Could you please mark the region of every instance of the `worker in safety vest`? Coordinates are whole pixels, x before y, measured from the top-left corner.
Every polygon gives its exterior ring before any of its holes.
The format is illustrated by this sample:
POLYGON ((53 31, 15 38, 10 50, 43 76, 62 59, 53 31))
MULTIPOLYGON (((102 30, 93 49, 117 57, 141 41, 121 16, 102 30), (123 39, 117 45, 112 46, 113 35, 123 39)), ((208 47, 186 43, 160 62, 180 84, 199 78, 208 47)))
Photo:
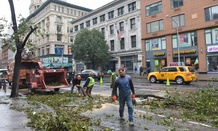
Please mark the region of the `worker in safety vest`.
POLYGON ((91 93, 93 87, 95 83, 95 81, 93 77, 91 76, 93 76, 93 72, 91 72, 90 71, 89 76, 86 80, 85 85, 84 83, 83 87, 85 91, 84 90, 85 94, 86 95, 87 95, 92 98, 91 93))

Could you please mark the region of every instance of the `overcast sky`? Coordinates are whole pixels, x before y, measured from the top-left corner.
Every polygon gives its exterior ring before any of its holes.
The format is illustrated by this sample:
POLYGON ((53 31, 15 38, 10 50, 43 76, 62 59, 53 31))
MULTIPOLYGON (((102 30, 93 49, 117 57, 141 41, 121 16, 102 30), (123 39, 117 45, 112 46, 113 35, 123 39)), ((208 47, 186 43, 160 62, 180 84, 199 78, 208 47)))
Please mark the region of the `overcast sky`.
MULTIPOLYGON (((67 0, 67 2, 73 4, 81 6, 92 9, 95 9, 104 5, 114 0, 67 0)), ((27 17, 29 14, 29 7, 31 0, 14 0, 15 12, 16 10, 16 16, 19 16, 17 15, 22 14, 23 17, 27 17)), ((0 17, 6 17, 7 19, 7 20, 11 21, 11 16, 9 4, 8 0, 0 0, 0 17)))

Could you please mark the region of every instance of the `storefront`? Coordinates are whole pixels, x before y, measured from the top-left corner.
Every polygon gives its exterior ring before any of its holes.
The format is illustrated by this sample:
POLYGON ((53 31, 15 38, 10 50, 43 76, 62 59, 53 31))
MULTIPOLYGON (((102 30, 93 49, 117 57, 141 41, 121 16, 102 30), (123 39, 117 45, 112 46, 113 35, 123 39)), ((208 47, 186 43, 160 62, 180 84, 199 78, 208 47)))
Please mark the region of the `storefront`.
POLYGON ((207 69, 208 73, 218 73, 218 45, 213 45, 215 46, 208 46, 207 49, 207 69))

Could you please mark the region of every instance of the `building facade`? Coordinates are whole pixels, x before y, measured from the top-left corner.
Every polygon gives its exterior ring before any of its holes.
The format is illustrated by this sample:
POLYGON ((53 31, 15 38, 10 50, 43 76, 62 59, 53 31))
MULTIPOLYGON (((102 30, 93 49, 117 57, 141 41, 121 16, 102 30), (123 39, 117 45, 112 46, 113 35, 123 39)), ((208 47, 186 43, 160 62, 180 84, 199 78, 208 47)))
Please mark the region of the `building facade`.
POLYGON ((72 24, 71 24, 73 20, 86 14, 92 10, 87 8, 86 8, 68 3, 64 1, 58 0, 32 0, 29 8, 31 14, 28 16, 27 20, 32 22, 34 25, 38 26, 41 32, 46 35, 43 38, 33 34, 31 35, 31 39, 34 45, 34 48, 33 48, 35 56, 39 58, 43 63, 43 66, 47 67, 49 66, 54 67, 58 67, 62 66, 67 67, 72 70, 72 54, 70 50, 70 46, 72 43, 72 39, 69 34, 72 32, 72 24))
POLYGON ((155 71, 159 70, 161 67, 166 66, 172 63, 176 65, 178 61, 183 62, 185 65, 194 66, 196 70, 200 73, 213 73, 218 72, 218 9, 217 0, 198 0, 198 2, 189 0, 158 0, 152 1, 146 0, 141 0, 141 10, 142 44, 143 60, 143 64, 155 71))
MULTIPOLYGON (((72 22, 73 28, 73 32, 69 35, 74 40, 78 31, 84 28, 91 29, 96 29, 102 32, 104 35, 108 45, 109 45, 109 50, 111 57, 109 64, 103 69, 105 71, 109 69, 116 71, 120 67, 126 67, 129 73, 133 73, 135 68, 139 69, 142 63, 141 40, 141 26, 140 21, 141 23, 140 10, 140 0, 115 0, 99 8, 94 10, 88 14, 82 17, 76 19, 72 22)), ((76 70, 79 70, 80 66, 78 61, 76 70)))

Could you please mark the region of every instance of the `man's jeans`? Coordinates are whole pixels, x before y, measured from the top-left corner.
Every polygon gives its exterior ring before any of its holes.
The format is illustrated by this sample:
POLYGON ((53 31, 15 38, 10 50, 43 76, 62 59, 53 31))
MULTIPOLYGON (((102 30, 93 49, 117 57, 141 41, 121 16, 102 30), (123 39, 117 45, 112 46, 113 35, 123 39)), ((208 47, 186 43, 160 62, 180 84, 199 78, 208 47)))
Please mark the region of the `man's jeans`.
POLYGON ((125 103, 126 101, 128 109, 129 121, 132 122, 133 122, 134 118, 133 117, 133 109, 134 111, 133 106, 131 95, 131 94, 128 95, 124 96, 120 95, 119 98, 119 111, 120 117, 123 117, 124 115, 124 111, 125 103))

